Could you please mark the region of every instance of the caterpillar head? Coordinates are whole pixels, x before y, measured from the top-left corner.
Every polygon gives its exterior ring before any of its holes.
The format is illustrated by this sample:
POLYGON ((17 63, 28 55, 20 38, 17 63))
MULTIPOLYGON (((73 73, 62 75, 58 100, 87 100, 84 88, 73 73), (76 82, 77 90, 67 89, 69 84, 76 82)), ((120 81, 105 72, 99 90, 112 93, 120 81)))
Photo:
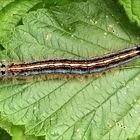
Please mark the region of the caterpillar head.
POLYGON ((6 75, 6 65, 4 63, 0 63, 0 77, 2 77, 6 75))

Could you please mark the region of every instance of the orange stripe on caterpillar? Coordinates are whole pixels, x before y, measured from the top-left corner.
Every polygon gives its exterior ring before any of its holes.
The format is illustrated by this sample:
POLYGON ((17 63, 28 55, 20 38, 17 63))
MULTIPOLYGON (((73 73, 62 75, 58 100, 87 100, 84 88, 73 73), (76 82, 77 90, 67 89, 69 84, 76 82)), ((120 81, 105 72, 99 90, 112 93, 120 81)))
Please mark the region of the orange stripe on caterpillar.
POLYGON ((2 64, 1 67, 1 75, 2 77, 7 76, 12 76, 10 77, 17 76, 28 76, 39 75, 58 74, 75 74, 82 75, 95 73, 99 73, 118 66, 124 64, 133 60, 140 57, 140 46, 135 46, 137 47, 129 48, 113 53, 106 54, 102 56, 88 59, 60 59, 39 61, 27 63, 15 64, 13 63, 8 65, 2 64))

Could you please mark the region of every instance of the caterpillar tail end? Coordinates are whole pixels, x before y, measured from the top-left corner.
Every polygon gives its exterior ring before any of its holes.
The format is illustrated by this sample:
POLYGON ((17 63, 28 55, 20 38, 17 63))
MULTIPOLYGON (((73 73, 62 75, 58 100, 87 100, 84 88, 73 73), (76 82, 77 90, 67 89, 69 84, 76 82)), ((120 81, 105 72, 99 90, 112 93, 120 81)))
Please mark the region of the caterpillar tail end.
POLYGON ((138 47, 135 49, 139 52, 137 53, 140 57, 140 45, 135 46, 138 47))

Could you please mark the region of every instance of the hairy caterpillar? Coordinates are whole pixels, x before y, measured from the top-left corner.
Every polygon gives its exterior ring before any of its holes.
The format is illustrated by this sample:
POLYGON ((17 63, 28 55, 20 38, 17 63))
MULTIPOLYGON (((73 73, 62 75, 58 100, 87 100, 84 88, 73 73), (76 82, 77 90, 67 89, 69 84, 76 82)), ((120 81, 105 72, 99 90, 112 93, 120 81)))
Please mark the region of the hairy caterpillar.
POLYGON ((24 76, 43 75, 43 74, 47 76, 47 75, 52 74, 68 74, 83 75, 95 73, 99 73, 118 66, 124 64, 133 60, 140 57, 140 47, 139 45, 135 46, 137 47, 129 48, 113 53, 106 54, 102 56, 88 59, 60 59, 48 60, 32 62, 27 63, 15 64, 14 63, 6 65, 5 63, 1 64, 0 69, 1 74, 0 77, 7 77, 7 76, 11 77, 24 76))

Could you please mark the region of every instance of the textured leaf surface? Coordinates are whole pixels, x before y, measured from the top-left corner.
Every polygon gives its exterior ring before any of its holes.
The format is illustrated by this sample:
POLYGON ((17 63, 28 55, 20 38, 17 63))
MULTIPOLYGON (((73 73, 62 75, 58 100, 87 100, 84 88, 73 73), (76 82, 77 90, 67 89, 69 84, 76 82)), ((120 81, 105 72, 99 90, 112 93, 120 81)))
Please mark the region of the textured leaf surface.
MULTIPOLYGON (((26 129, 26 134, 45 135, 48 140, 60 139, 69 140, 109 140, 125 140, 125 139, 137 136, 140 132, 139 124, 140 122, 140 112, 139 108, 140 104, 140 85, 140 70, 139 68, 140 64, 137 60, 134 64, 115 71, 109 72, 99 77, 92 77, 83 80, 69 79, 51 80, 45 79, 31 80, 27 81, 23 80, 6 81, 1 81, 0 86, 0 110, 3 116, 15 125, 25 125, 26 129)), ((8 38, 4 45, 4 47, 8 49, 0 53, 0 59, 3 60, 19 62, 39 60, 50 58, 88 58, 97 55, 101 55, 109 51, 115 51, 138 42, 139 38, 138 30, 133 27, 127 22, 127 18, 123 15, 122 11, 118 8, 116 3, 109 0, 89 0, 85 2, 72 2, 68 5, 52 7, 48 10, 44 9, 29 13, 23 20, 23 25, 16 27, 14 34, 8 38)))
POLYGON ((140 27, 140 1, 138 0, 119 0, 120 2, 123 6, 130 20, 134 22, 138 22, 137 23, 140 27))
POLYGON ((21 16, 22 16, 27 12, 34 6, 41 1, 39 0, 35 0, 31 1, 25 0, 0 0, 0 42, 2 42, 4 38, 8 35, 13 31, 15 26, 20 22, 21 18, 21 16))
POLYGON ((9 122, 4 118, 3 119, 0 115, 0 139, 3 140, 11 140, 11 136, 12 138, 12 140, 45 140, 45 137, 40 137, 30 136, 26 136, 25 133, 25 128, 22 126, 16 126, 9 122))

